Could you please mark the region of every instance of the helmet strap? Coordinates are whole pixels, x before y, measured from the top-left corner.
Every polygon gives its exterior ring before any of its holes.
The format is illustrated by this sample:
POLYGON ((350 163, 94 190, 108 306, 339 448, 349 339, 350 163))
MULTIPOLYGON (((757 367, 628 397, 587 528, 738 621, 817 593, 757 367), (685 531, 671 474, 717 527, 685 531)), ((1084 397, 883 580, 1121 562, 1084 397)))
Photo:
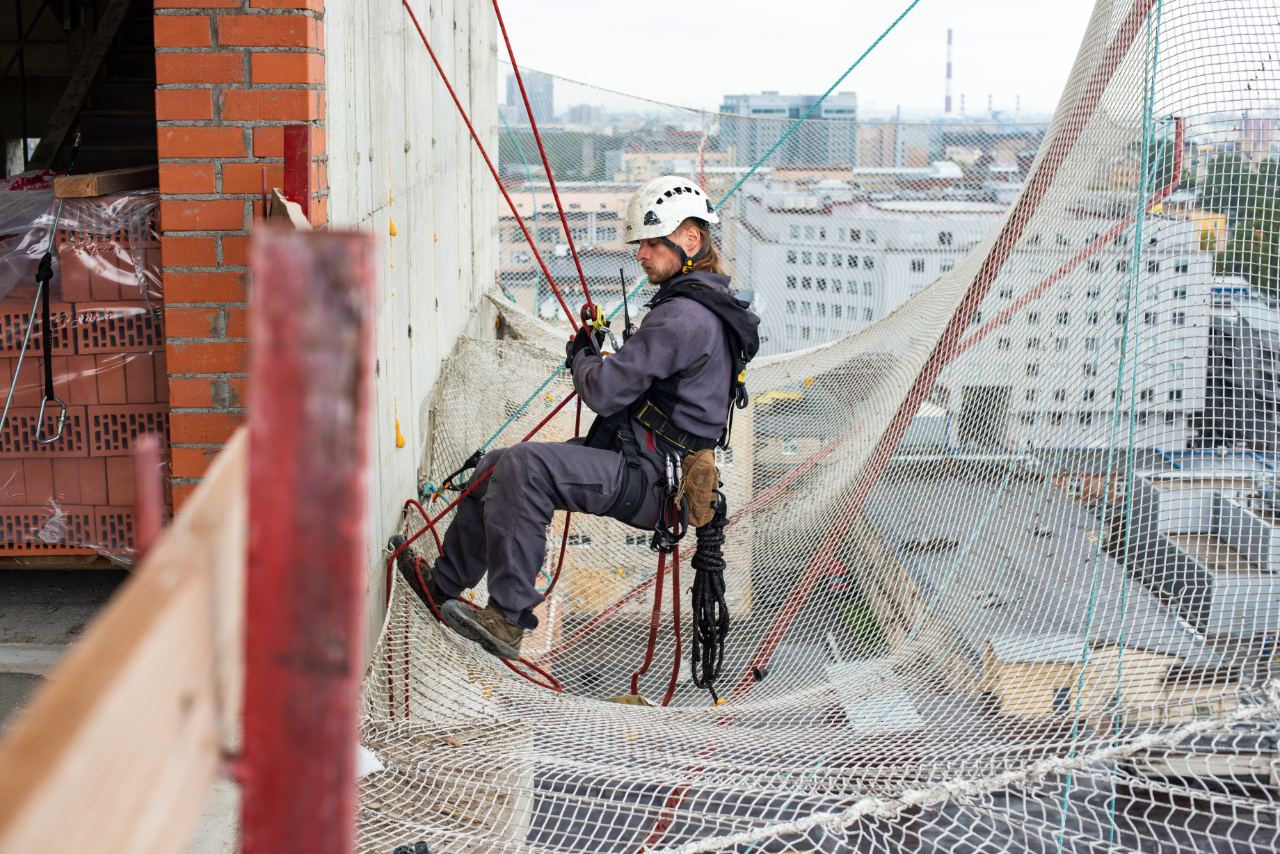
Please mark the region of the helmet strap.
POLYGON ((706 244, 706 240, 702 240, 702 245, 696 255, 690 258, 682 247, 671 240, 668 235, 660 238, 661 242, 676 252, 680 258, 681 262, 680 274, 686 274, 693 270, 693 265, 707 254, 708 248, 706 244))

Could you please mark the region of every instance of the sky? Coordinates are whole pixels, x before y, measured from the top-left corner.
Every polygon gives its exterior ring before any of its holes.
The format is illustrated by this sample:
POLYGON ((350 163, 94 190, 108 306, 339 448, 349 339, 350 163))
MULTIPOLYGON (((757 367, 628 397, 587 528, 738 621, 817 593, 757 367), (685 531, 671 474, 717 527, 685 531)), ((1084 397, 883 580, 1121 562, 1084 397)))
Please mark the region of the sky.
MULTIPOLYGON (((785 93, 823 93, 885 29, 911 1, 827 0, 655 0, 623 3, 594 0, 523 0, 501 6, 520 67, 527 67, 626 93, 682 106, 717 109, 724 95, 776 90, 785 93)), ((993 110, 1013 112, 1020 102, 1022 119, 1047 118, 1056 105, 1089 18, 1093 3, 1077 0, 1041 3, 1024 0, 971 0, 965 3, 922 0, 836 90, 858 92, 860 118, 888 117, 900 106, 904 119, 942 115, 945 90, 946 32, 953 28, 953 109, 958 113, 961 93, 969 116, 985 114, 990 94, 993 110)))

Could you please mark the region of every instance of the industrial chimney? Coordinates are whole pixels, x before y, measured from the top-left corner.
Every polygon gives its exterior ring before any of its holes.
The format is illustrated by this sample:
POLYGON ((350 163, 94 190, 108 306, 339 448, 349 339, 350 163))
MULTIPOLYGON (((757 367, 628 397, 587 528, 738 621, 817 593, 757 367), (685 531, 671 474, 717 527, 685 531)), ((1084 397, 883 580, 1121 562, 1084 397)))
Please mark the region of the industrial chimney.
POLYGON ((946 72, 945 113, 949 118, 952 112, 952 29, 948 28, 947 37, 946 72))

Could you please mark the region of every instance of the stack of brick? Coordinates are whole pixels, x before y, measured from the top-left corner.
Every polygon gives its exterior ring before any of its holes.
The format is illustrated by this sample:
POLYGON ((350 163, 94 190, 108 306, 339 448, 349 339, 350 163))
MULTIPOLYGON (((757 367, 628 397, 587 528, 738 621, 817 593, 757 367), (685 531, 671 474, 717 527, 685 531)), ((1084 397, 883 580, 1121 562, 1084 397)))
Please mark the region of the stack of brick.
POLYGON ((327 222, 324 123, 323 3, 319 0, 156 0, 157 117, 171 403, 173 407, 173 492, 177 507, 194 488, 213 457, 244 418, 248 346, 245 315, 249 297, 248 246, 255 216, 260 214, 264 167, 268 188, 286 188, 285 125, 302 125, 309 137, 300 165, 301 190, 288 189, 289 198, 300 203, 315 227, 327 222))
MULTIPOLYGON (((61 274, 53 283, 50 329, 45 330, 38 309, 6 423, 0 426, 0 554, 126 554, 133 548, 134 446, 139 433, 158 433, 167 452, 169 425, 168 387, 160 278, 160 245, 153 221, 129 234, 121 230, 106 234, 88 230, 59 230, 56 242, 61 274), (54 393, 68 406, 63 436, 48 446, 36 442, 37 417, 44 394, 43 338, 52 334, 54 393)), ((31 315, 34 285, 24 285, 0 302, 0 383, 9 386, 31 315)), ((44 411, 43 437, 55 435, 60 407, 50 400, 44 411)))

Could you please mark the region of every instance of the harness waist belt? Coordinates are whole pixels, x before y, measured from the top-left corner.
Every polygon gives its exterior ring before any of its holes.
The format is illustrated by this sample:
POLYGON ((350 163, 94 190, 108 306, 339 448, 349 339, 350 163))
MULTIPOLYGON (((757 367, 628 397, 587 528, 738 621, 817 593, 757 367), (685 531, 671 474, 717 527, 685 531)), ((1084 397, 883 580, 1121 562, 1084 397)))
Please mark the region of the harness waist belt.
POLYGON ((716 439, 707 439, 682 430, 675 425, 655 406, 650 401, 642 399, 635 404, 632 416, 647 429, 679 450, 684 456, 716 447, 718 443, 716 439))

